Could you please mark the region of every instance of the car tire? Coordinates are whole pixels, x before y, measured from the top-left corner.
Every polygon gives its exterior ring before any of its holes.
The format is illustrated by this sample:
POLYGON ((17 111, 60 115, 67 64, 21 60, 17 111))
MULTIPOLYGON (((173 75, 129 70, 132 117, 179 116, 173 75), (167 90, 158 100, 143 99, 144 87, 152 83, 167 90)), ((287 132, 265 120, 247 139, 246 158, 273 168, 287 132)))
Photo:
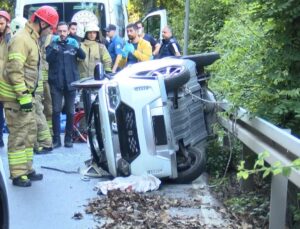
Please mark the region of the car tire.
POLYGON ((88 131, 88 139, 90 146, 93 159, 96 164, 101 167, 105 169, 106 165, 107 165, 105 155, 100 151, 104 148, 102 140, 101 127, 99 109, 99 103, 97 99, 92 105, 91 111, 90 112, 88 126, 89 126, 88 131))
POLYGON ((205 148, 203 147, 189 147, 186 149, 189 155, 192 159, 193 160, 193 164, 188 169, 180 171, 178 168, 178 177, 174 179, 171 180, 172 183, 176 183, 185 184, 190 183, 197 178, 204 172, 206 163, 206 155, 205 148))
POLYGON ((172 74, 172 76, 164 78, 165 86, 167 93, 173 91, 177 90, 179 88, 189 81, 190 77, 190 74, 189 69, 184 66, 183 67, 181 66, 182 68, 180 72, 176 74, 177 73, 172 74))

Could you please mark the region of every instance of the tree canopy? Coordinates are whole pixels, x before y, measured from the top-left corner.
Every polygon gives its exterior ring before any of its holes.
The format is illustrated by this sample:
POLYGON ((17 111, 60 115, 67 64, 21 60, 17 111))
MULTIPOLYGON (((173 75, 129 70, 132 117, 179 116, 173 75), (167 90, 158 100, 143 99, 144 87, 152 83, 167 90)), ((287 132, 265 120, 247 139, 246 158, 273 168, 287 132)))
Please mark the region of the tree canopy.
MULTIPOLYGON (((190 23, 189 27, 190 35, 188 49, 190 54, 208 51, 218 51, 222 58, 211 67, 213 76, 210 82, 210 87, 220 97, 224 97, 235 105, 244 107, 255 115, 259 115, 284 128, 291 128, 294 133, 300 134, 300 8, 299 1, 295 0, 194 0, 190 2, 190 23)), ((183 41, 184 15, 184 0, 164 1, 152 1, 152 6, 166 8, 168 13, 168 22, 173 29, 175 35, 182 45, 183 41)), ((146 13, 142 7, 145 1, 130 0, 131 5, 135 7, 141 15, 146 13)))

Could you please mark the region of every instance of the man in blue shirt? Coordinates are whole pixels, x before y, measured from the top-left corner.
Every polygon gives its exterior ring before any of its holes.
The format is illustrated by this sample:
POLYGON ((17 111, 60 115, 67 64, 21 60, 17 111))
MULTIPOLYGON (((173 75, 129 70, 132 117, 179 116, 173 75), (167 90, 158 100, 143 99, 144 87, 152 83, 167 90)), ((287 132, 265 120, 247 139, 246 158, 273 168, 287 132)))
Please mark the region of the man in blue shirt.
POLYGON ((124 43, 122 39, 116 34, 116 26, 112 24, 109 24, 107 28, 103 29, 106 31, 106 35, 110 38, 110 42, 108 48, 109 53, 112 59, 112 65, 113 63, 112 72, 116 72, 117 70, 120 59, 121 58, 117 58, 117 56, 122 54, 122 50, 124 43))

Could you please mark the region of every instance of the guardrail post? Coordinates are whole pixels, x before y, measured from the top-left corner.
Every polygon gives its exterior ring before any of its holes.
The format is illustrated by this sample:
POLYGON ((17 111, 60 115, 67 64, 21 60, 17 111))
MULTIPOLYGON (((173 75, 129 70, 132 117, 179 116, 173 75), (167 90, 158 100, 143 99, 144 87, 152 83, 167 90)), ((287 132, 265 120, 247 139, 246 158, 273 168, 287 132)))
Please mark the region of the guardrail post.
POLYGON ((272 177, 271 188, 271 195, 270 208, 269 229, 281 229, 285 228, 286 214, 287 196, 288 182, 288 178, 281 175, 277 175, 272 177))

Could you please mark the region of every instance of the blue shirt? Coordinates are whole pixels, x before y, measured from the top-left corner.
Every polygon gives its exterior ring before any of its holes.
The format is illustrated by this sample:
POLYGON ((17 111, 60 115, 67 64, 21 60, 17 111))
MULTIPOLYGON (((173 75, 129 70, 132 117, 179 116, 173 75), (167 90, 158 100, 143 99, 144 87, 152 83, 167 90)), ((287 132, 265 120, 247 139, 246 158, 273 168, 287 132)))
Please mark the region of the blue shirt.
MULTIPOLYGON (((137 63, 138 61, 136 57, 131 53, 129 53, 128 56, 127 61, 127 65, 137 63)), ((136 43, 132 43, 134 47, 134 50, 136 50, 138 45, 138 43, 134 44, 136 43)))
POLYGON ((122 50, 124 43, 123 41, 119 36, 115 35, 112 39, 108 47, 108 51, 112 59, 112 60, 113 65, 116 59, 117 55, 122 54, 122 50))

